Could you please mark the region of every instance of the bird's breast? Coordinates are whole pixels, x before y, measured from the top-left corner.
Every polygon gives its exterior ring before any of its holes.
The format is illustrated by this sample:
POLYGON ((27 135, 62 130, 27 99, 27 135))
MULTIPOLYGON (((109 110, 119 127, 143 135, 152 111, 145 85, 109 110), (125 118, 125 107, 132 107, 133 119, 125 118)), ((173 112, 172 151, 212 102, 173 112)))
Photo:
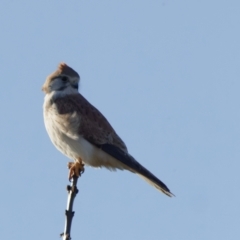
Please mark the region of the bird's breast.
POLYGON ((75 160, 81 158, 85 164, 95 167, 105 167, 113 170, 118 168, 119 170, 124 168, 121 163, 88 141, 82 136, 77 133, 77 128, 78 129, 81 123, 81 116, 74 116, 75 113, 72 113, 72 115, 66 116, 59 114, 55 105, 44 101, 44 119, 45 127, 50 138, 55 147, 61 152, 69 158, 75 160))

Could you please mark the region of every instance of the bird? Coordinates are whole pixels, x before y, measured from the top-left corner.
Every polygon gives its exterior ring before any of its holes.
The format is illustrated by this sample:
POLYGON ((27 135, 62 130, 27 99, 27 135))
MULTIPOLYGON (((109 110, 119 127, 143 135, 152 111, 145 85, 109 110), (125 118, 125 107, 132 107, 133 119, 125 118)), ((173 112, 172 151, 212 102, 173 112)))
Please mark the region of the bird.
POLYGON ((60 63, 55 71, 47 77, 42 87, 42 91, 45 93, 43 107, 44 124, 51 141, 56 148, 62 153, 75 162, 69 163, 69 179, 78 171, 83 171, 85 165, 88 166, 100 168, 104 167, 110 170, 127 170, 138 175, 163 193, 170 197, 174 196, 165 184, 131 156, 125 144, 108 121, 99 110, 92 105, 78 90, 80 79, 79 74, 65 63, 60 63))

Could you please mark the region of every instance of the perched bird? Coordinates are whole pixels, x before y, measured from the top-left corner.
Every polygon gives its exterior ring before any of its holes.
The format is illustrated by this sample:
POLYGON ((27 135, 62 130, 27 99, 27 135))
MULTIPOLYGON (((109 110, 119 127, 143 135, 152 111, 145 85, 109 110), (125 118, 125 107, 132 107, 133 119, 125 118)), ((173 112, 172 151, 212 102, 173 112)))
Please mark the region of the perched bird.
POLYGON ((74 160, 74 163, 70 165, 70 179, 77 168, 83 169, 84 164, 94 167, 104 167, 110 170, 128 170, 139 175, 152 185, 170 197, 173 195, 165 184, 139 163, 128 153, 127 147, 104 116, 93 106, 78 92, 78 88, 80 77, 78 73, 64 63, 60 63, 56 71, 47 77, 42 89, 45 93, 44 103, 43 107, 45 127, 52 142, 58 150, 69 158, 74 160))

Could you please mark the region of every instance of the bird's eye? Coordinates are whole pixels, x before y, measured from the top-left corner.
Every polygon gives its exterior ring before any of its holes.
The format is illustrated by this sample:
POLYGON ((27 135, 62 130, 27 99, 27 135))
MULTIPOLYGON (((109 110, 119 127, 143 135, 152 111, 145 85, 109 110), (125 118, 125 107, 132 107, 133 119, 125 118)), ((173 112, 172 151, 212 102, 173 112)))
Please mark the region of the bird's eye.
POLYGON ((69 79, 65 76, 64 76, 61 78, 63 82, 65 82, 69 79))

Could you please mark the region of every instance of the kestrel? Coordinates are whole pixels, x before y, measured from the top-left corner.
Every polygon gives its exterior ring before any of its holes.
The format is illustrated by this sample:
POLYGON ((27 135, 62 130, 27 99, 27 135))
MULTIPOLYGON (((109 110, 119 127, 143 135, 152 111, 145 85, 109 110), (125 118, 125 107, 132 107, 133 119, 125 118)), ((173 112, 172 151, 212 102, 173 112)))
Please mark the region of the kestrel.
MULTIPOLYGON (((60 63, 56 71, 47 77, 42 89, 45 93, 44 103, 43 107, 45 127, 52 142, 58 150, 81 166, 85 165, 95 167, 104 167, 110 170, 128 170, 139 175, 152 185, 165 194, 170 197, 173 195, 165 184, 133 158, 128 152, 127 147, 104 116, 93 106, 78 92, 78 88, 80 77, 78 73, 64 63, 60 63)), ((70 171, 75 171, 73 170, 75 163, 70 171)))

